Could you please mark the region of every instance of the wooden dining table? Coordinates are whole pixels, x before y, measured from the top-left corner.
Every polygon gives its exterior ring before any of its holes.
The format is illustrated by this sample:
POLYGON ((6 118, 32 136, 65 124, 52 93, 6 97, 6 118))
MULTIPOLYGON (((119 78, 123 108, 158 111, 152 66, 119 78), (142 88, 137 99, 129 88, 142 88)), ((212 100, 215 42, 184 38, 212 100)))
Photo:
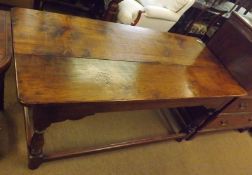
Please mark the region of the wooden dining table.
POLYGON ((163 33, 144 28, 89 19, 47 12, 18 8, 14 8, 11 12, 13 31, 13 40, 18 98, 19 102, 24 106, 25 121, 29 164, 29 168, 35 169, 43 162, 56 159, 107 150, 171 139, 192 137, 237 97, 246 95, 246 91, 238 84, 201 41, 196 38, 169 33, 163 33), (184 107, 186 106, 205 106, 210 111, 208 117, 197 126, 188 130, 185 134, 159 136, 111 144, 100 147, 95 147, 83 150, 47 155, 43 153, 44 137, 44 132, 52 123, 68 120, 76 120, 96 113, 118 111, 184 107))

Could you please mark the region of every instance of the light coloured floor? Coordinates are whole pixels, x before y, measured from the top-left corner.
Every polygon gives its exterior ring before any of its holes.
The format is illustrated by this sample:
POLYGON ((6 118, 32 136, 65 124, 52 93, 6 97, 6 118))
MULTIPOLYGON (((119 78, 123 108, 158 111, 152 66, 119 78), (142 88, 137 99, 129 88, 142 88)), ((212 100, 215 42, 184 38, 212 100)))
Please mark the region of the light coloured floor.
MULTIPOLYGON (((252 175, 252 137, 247 133, 240 133, 232 131, 199 136, 192 141, 178 143, 174 141, 159 143, 113 151, 74 158, 61 160, 42 164, 40 168, 34 171, 28 169, 27 165, 23 118, 23 112, 21 107, 16 100, 14 69, 12 66, 7 75, 6 82, 6 111, 0 114, 0 126, 2 129, 0 132, 0 175, 69 175, 144 175, 228 175, 252 175)), ((45 152, 75 148, 84 146, 97 145, 130 138, 141 137, 147 135, 153 135, 167 132, 165 125, 156 115, 154 111, 138 111, 131 113, 122 113, 100 114, 94 117, 90 117, 77 121, 72 121, 56 124, 50 127, 45 135, 46 141, 45 152)))

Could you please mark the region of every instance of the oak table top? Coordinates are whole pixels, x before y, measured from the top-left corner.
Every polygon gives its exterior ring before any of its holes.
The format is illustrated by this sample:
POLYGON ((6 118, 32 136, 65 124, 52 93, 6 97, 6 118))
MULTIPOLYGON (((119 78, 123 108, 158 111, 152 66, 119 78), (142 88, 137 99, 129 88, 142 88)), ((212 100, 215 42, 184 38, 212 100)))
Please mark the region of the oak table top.
POLYGON ((11 61, 12 55, 12 43, 11 34, 10 13, 7 11, 1 11, 0 9, 0 74, 3 70, 4 72, 8 67, 11 61))
POLYGON ((159 101, 166 102, 171 100, 196 99, 201 99, 242 96, 246 93, 219 63, 211 52, 199 41, 195 38, 169 33, 162 33, 143 28, 65 15, 26 9, 15 8, 11 11, 13 28, 13 38, 17 78, 18 98, 24 105, 49 104, 82 104, 116 102, 120 103, 135 102, 146 102, 159 101))

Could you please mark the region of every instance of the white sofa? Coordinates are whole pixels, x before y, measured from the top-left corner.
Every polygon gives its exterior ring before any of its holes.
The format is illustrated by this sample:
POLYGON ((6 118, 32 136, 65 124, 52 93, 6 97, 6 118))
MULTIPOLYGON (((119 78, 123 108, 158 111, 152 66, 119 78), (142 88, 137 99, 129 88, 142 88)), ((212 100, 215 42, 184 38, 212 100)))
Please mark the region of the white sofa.
POLYGON ((131 25, 135 25, 143 27, 150 28, 155 30, 162 31, 166 32, 170 30, 184 13, 192 6, 195 0, 124 0, 119 3, 119 12, 117 18, 119 23, 127 24, 131 25))

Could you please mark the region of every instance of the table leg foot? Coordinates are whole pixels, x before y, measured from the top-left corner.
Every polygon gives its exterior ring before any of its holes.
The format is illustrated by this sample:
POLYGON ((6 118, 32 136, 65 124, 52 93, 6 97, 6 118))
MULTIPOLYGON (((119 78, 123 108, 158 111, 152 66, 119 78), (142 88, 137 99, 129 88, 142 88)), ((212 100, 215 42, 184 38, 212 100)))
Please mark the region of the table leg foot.
POLYGON ((29 169, 33 170, 38 168, 43 162, 43 154, 35 156, 32 155, 29 155, 28 161, 28 165, 29 169))
POLYGON ((190 124, 186 130, 187 135, 184 139, 187 141, 191 140, 197 132, 197 130, 198 126, 191 125, 190 124))
POLYGON ((44 157, 43 153, 44 137, 44 133, 41 131, 35 131, 32 136, 31 141, 29 147, 28 168, 29 167, 31 169, 35 169, 39 167, 42 162, 43 164, 44 157))

